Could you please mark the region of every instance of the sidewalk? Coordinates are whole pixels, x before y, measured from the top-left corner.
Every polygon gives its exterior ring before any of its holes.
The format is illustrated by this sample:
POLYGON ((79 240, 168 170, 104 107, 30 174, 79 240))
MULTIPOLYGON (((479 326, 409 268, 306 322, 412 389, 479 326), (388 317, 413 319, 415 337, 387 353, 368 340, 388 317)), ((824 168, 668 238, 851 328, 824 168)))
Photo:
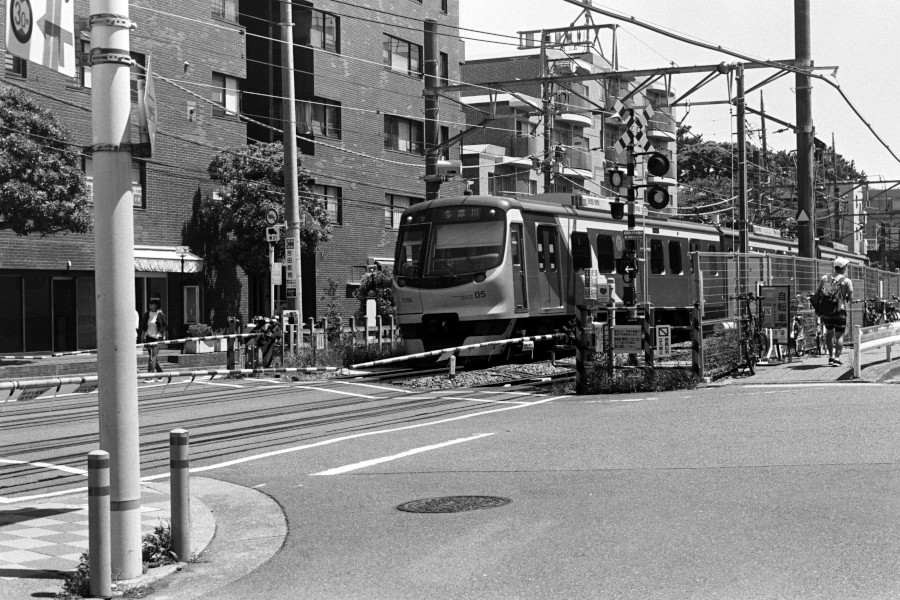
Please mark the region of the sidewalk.
POLYGON ((790 362, 757 365, 755 375, 737 375, 727 380, 728 383, 739 384, 774 384, 848 382, 871 383, 889 381, 893 379, 900 380, 900 358, 889 362, 885 360, 885 349, 875 349, 864 352, 860 379, 853 379, 852 348, 845 348, 841 358, 843 364, 839 366, 829 366, 827 355, 806 355, 792 358, 790 362))
MULTIPOLYGON (((80 555, 88 550, 88 512, 86 491, 43 501, 28 501, 0 506, 0 597, 12 599, 35 597, 52 597, 61 591, 65 575, 76 568, 80 555)), ((287 530, 280 507, 265 494, 236 485, 202 477, 191 477, 191 539, 193 556, 212 550, 213 546, 231 546, 229 553, 241 557, 241 565, 213 575, 219 579, 231 577, 231 581, 261 565, 271 557, 281 545, 287 530), (265 521, 270 542, 249 555, 234 547, 240 540, 235 537, 232 525, 238 525, 238 530, 256 534, 251 526, 241 526, 241 513, 250 514, 265 521)), ((170 518, 168 483, 142 483, 142 529, 145 534, 170 518)), ((189 571, 195 565, 180 563, 151 569, 139 578, 118 583, 117 590, 151 585, 155 588, 161 585, 160 580, 182 570, 189 571)), ((183 591, 178 598, 191 598, 190 587, 199 587, 199 583, 187 578, 181 584, 183 591)), ((220 560, 216 560, 215 571, 225 568, 220 560)))

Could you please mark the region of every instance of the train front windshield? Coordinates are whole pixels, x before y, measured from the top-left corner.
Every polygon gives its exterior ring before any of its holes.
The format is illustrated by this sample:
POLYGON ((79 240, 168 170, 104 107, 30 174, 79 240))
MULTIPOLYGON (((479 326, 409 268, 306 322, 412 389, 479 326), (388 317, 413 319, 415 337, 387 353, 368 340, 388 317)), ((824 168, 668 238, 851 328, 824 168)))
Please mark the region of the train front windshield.
POLYGON ((410 284, 427 287, 449 287, 471 281, 474 276, 501 265, 503 257, 506 235, 505 215, 502 209, 480 206, 441 208, 417 212, 404 219, 399 232, 396 262, 396 275, 410 284))

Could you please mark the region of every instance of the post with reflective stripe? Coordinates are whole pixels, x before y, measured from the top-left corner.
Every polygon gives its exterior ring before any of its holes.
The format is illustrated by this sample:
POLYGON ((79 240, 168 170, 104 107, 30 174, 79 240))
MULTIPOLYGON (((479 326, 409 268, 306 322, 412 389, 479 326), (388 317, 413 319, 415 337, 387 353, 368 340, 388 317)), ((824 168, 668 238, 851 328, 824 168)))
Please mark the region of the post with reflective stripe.
POLYGON ((390 335, 391 345, 391 349, 392 353, 396 343, 396 328, 394 315, 390 315, 389 318, 390 335))
POLYGON ((171 522, 172 548, 180 561, 186 561, 190 559, 190 534, 191 530, 189 470, 190 466, 189 455, 189 435, 186 429, 175 429, 170 432, 170 500, 171 522))
POLYGON ((355 317, 349 317, 349 326, 351 337, 351 347, 356 346, 356 338, 357 334, 355 317))
POLYGON ((312 359, 312 365, 316 367, 316 348, 317 344, 316 339, 315 322, 313 317, 309 317, 308 320, 310 347, 312 359))
POLYGON ((694 306, 692 316, 692 368, 694 375, 701 381, 705 378, 703 348, 702 325, 702 310, 700 302, 696 302, 694 306))
POLYGON ((853 351, 852 355, 853 369, 853 377, 857 379, 861 377, 861 355, 862 353, 860 345, 861 337, 861 329, 859 325, 854 325, 852 332, 853 351))
POLYGON ((449 358, 449 379, 453 380, 456 376, 456 364, 457 360, 455 354, 449 358))
POLYGON ((376 327, 378 342, 378 346, 379 352, 382 348, 383 336, 383 329, 382 316, 377 314, 375 318, 376 322, 376 327))
POLYGON ((89 519, 89 589, 91 596, 107 598, 112 596, 111 542, 110 525, 110 472, 109 453, 100 449, 88 453, 88 497, 89 519))
POLYGON ((654 308, 648 304, 645 307, 645 317, 643 321, 643 338, 642 343, 644 352, 645 366, 644 365, 645 381, 648 383, 652 382, 655 376, 655 370, 654 357, 656 340, 655 339, 654 308))

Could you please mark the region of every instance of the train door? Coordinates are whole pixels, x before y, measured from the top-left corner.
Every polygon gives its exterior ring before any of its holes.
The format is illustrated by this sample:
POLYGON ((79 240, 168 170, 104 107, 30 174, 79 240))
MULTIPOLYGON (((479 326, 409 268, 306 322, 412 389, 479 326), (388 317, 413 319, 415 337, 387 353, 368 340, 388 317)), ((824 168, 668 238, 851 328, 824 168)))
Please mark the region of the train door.
POLYGON ((515 310, 523 310, 527 309, 527 285, 525 263, 523 228, 523 224, 513 223, 510 229, 510 253, 512 268, 515 310))
POLYGON ((539 278, 538 277, 541 308, 562 308, 561 295, 558 230, 555 225, 538 225, 537 230, 537 254, 539 278))

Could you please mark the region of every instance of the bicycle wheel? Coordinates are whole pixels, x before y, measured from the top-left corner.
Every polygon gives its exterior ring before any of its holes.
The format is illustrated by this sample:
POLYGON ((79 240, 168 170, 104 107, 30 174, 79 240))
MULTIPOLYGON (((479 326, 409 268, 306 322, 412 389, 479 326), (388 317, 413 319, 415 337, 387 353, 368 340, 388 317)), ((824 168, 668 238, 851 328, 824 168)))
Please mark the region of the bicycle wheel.
POLYGON ((742 352, 745 363, 745 367, 748 371, 750 375, 755 375, 756 371, 756 361, 757 359, 755 350, 752 343, 748 340, 742 340, 742 352))
POLYGON ((767 334, 761 331, 754 332, 753 341, 755 348, 755 353, 757 357, 763 357, 767 355, 770 345, 770 340, 767 334))

